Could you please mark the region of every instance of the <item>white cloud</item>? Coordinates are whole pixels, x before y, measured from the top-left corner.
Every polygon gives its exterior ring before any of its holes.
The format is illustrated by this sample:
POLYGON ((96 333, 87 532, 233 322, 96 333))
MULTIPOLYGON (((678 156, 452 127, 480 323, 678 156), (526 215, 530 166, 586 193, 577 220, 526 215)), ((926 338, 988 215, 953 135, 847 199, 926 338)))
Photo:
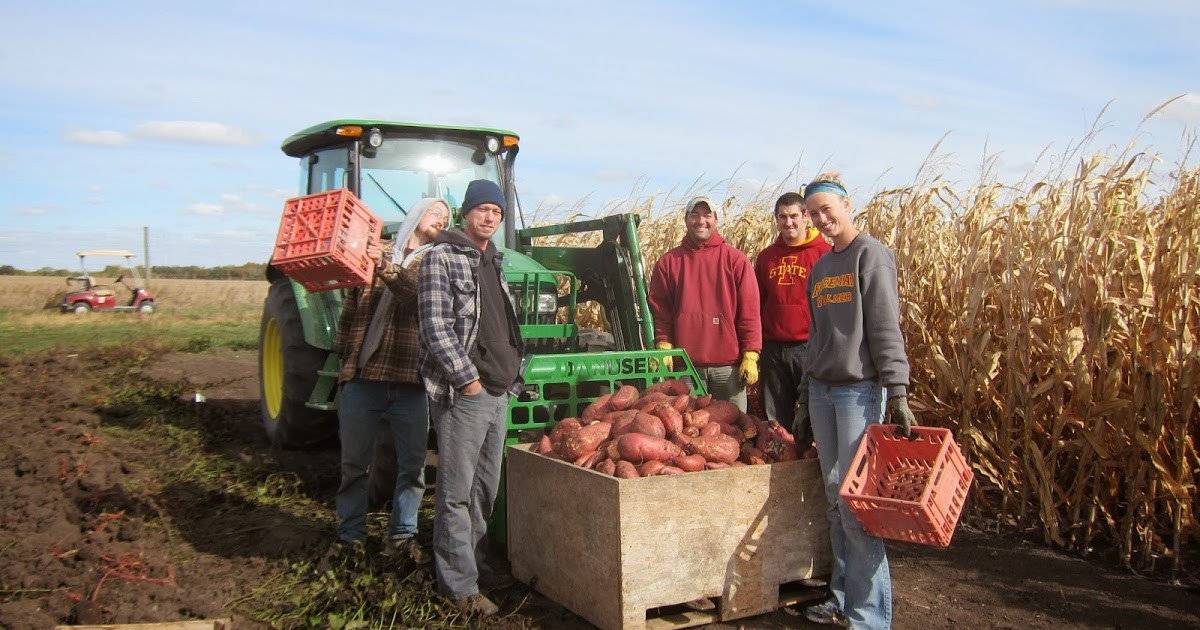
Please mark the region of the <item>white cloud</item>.
POLYGON ((1170 103, 1163 108, 1160 113, 1164 118, 1182 123, 1186 125, 1193 126, 1200 124, 1200 94, 1192 93, 1186 93, 1170 103))
POLYGON ((38 206, 23 206, 12 209, 11 213, 26 216, 41 216, 54 209, 54 206, 44 205, 38 206))
POLYGON ((258 142, 249 131, 221 123, 201 121, 151 121, 134 126, 133 135, 142 139, 155 141, 190 144, 241 146, 253 146, 258 142))
POLYGON ((117 147, 129 145, 131 141, 127 135, 118 131, 106 130, 83 130, 68 131, 64 137, 64 141, 69 144, 110 147, 117 147))

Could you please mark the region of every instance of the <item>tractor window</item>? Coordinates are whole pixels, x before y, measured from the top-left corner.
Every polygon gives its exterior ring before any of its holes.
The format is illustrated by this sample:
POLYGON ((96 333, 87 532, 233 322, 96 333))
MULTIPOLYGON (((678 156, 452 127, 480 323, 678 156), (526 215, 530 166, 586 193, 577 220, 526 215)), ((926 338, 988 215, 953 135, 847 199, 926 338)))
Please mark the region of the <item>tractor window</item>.
POLYGON ((408 210, 417 200, 427 197, 444 197, 452 208, 458 208, 468 183, 475 179, 487 179, 500 183, 497 157, 480 150, 476 145, 441 139, 385 138, 384 143, 371 155, 364 155, 361 162, 360 196, 366 205, 385 221, 401 221, 408 210))
POLYGON ((302 177, 308 176, 308 182, 302 182, 301 190, 306 190, 309 194, 349 187, 346 178, 349 170, 348 161, 348 152, 344 147, 317 151, 308 159, 307 164, 301 163, 306 167, 302 177))

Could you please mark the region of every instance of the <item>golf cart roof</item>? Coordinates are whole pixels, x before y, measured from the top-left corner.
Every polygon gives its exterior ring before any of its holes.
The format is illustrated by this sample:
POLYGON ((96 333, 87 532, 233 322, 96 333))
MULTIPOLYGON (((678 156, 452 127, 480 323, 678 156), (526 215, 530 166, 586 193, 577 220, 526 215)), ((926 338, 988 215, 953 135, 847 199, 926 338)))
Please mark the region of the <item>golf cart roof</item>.
POLYGON ((324 146, 344 137, 337 133, 339 128, 348 127, 359 127, 360 131, 365 128, 376 127, 383 131, 404 132, 439 132, 468 137, 477 137, 481 134, 493 134, 499 136, 509 136, 516 140, 517 134, 511 131, 490 128, 427 124, 372 120, 344 119, 330 121, 311 126, 294 134, 286 139, 281 146, 284 153, 291 157, 299 157, 319 147, 324 146))
POLYGON ((79 257, 91 256, 131 257, 136 257, 136 253, 126 250, 87 250, 76 252, 79 257))

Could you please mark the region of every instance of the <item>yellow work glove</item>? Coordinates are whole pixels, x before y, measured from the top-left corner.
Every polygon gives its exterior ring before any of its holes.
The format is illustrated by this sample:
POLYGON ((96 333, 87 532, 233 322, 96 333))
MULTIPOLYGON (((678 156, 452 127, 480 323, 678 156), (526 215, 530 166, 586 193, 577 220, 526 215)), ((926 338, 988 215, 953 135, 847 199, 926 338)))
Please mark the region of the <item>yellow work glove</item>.
MULTIPOLYGON (((663 350, 668 350, 673 349, 673 345, 667 341, 658 341, 655 345, 656 349, 663 350)), ((668 371, 673 371, 673 357, 667 356, 662 358, 662 362, 666 367, 668 371)))
POLYGON ((758 365, 759 353, 752 351, 748 351, 743 353, 739 369, 739 374, 744 383, 748 385, 753 385, 758 381, 759 375, 758 365))

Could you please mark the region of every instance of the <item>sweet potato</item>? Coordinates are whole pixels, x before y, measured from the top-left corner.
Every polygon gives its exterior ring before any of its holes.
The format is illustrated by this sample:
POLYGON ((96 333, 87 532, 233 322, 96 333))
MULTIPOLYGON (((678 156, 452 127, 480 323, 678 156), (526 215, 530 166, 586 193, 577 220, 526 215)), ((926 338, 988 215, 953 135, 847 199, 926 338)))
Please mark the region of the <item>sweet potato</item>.
POLYGON ((621 423, 630 421, 635 417, 638 412, 636 409, 628 409, 626 410, 612 411, 606 414, 605 415, 602 420, 615 426, 621 423))
POLYGON ((680 381, 674 378, 667 378, 667 379, 651 385, 646 388, 642 393, 643 396, 651 393, 660 392, 666 394, 670 394, 675 393, 676 384, 680 381))
POLYGON ((722 433, 721 423, 715 422, 711 422, 700 427, 699 428, 700 436, 706 436, 721 435, 722 433))
POLYGON ((713 423, 715 425, 719 427, 721 433, 732 437, 740 443, 746 441, 745 435, 739 427, 735 424, 713 423))
POLYGON ((557 459, 558 457, 553 448, 549 435, 543 435, 535 448, 535 452, 542 455, 553 457, 557 459))
POLYGON ((672 404, 675 409, 682 414, 684 412, 691 410, 692 399, 691 395, 683 394, 677 396, 672 399, 672 404))
POLYGON ((654 475, 664 468, 667 464, 658 460, 649 460, 638 466, 638 472, 642 477, 646 477, 654 475))
POLYGON ((673 457, 683 454, 679 446, 665 439, 637 433, 627 433, 616 438, 614 445, 621 459, 636 463, 641 463, 648 460, 668 461, 673 457))
POLYGON ((590 469, 592 468, 601 461, 607 458, 607 453, 603 450, 596 450, 583 455, 574 461, 574 465, 584 468, 590 469))
POLYGON ((736 461, 740 453, 740 445, 732 438, 722 434, 712 436, 701 436, 693 438, 689 448, 692 454, 697 454, 704 457, 706 461, 730 463, 736 461))
POLYGON ((670 437, 670 441, 680 447, 685 451, 690 444, 691 438, 693 437, 684 432, 679 432, 670 437))
POLYGON ((598 472, 611 476, 615 474, 616 466, 616 462, 607 456, 593 468, 598 472))
POLYGON ((765 453, 749 443, 745 443, 741 447, 738 460, 750 464, 763 464, 768 463, 768 459, 765 453))
POLYGON ((694 409, 703 409, 709 406, 713 402, 713 398, 711 394, 707 394, 702 396, 697 397, 694 403, 694 409))
POLYGON ((705 469, 706 460, 700 455, 683 455, 672 458, 671 464, 686 472, 694 472, 701 471, 705 469))
POLYGON ((610 397, 609 404, 614 410, 624 410, 630 408, 640 395, 637 388, 631 385, 623 385, 610 397))
POLYGON ((589 423, 602 419, 604 415, 613 410, 609 403, 612 396, 611 394, 604 394, 587 406, 580 415, 581 419, 589 423))
POLYGON ((652 409, 651 413, 659 418, 662 422, 667 437, 673 436, 683 430, 683 418, 681 413, 669 402, 661 402, 652 409))
POLYGON ((707 462, 704 467, 709 470, 714 470, 730 468, 731 466, 730 464, 722 462, 707 462))
POLYGON ((681 434, 685 435, 689 437, 694 437, 699 436, 699 429, 694 426, 685 426, 681 434))
POLYGON ((640 475, 636 467, 631 462, 622 460, 615 462, 614 476, 618 478, 639 478, 640 475))
POLYGON ((580 420, 576 418, 566 418, 555 425, 550 431, 549 436, 552 448, 560 457, 563 453, 563 445, 566 438, 571 434, 579 430, 582 426, 580 420))
POLYGON ((631 422, 618 426, 614 424, 613 433, 614 437, 628 433, 639 433, 655 437, 662 438, 666 438, 666 431, 662 421, 656 416, 649 414, 638 412, 631 422))
POLYGON ((674 466, 666 465, 658 471, 657 475, 671 475, 682 474, 686 471, 674 466))
POLYGON ((648 394, 644 394, 634 403, 633 407, 643 412, 647 412, 660 402, 672 398, 666 394, 661 392, 653 392, 648 394))
POLYGON ((801 457, 804 459, 809 459, 818 458, 818 453, 817 449, 815 445, 809 447, 802 453, 801 457))
POLYGON ((764 452, 768 459, 775 462, 792 461, 800 458, 795 443, 782 439, 778 437, 772 436, 768 442, 767 448, 764 452))
POLYGON ((734 423, 742 417, 742 412, 734 403, 724 400, 713 400, 709 405, 703 408, 703 411, 708 412, 710 422, 734 423))
POLYGON ((567 436, 563 442, 562 454, 566 459, 575 460, 596 450, 600 444, 610 437, 613 425, 601 421, 581 428, 567 436))
POLYGON ((691 427, 699 429, 709 422, 709 415, 703 410, 696 410, 694 411, 683 413, 683 421, 685 427, 691 427))
POLYGON ((748 414, 744 414, 737 424, 741 429, 746 440, 753 439, 758 435, 756 420, 756 417, 748 414))

